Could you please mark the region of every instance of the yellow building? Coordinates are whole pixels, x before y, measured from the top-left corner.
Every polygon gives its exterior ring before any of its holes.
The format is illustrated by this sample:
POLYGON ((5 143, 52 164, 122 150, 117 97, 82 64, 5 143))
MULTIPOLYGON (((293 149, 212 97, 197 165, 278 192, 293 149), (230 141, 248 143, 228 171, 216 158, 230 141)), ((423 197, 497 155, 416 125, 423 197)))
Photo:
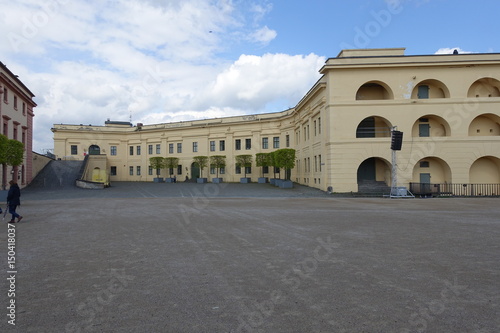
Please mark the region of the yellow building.
MULTIPOLYGON (((447 193, 465 190, 470 194, 498 194, 497 186, 500 182, 500 54, 466 54, 405 56, 403 48, 386 49, 344 50, 335 58, 328 59, 321 70, 322 77, 294 108, 282 112, 162 124, 133 126, 128 123, 107 121, 105 126, 53 125, 55 156, 64 159, 82 159, 85 154, 106 154, 111 181, 151 181, 157 175, 149 166, 149 158, 154 156, 179 157, 180 165, 174 174, 180 179, 197 176, 192 157, 199 155, 226 155, 227 163, 223 177, 225 181, 238 181, 242 175, 236 172, 235 155, 274 151, 279 148, 294 148, 297 153, 296 165, 292 172, 292 179, 298 183, 335 192, 356 192, 363 186, 381 184, 391 186, 392 157, 391 144, 391 129, 396 128, 404 133, 402 150, 397 153, 397 171, 398 185, 409 187, 418 192, 436 192, 447 193)), ((254 165, 249 176, 255 181, 262 171, 254 165)), ((205 169, 203 177, 212 178, 205 169)), ((168 176, 165 169, 161 177, 168 176)))

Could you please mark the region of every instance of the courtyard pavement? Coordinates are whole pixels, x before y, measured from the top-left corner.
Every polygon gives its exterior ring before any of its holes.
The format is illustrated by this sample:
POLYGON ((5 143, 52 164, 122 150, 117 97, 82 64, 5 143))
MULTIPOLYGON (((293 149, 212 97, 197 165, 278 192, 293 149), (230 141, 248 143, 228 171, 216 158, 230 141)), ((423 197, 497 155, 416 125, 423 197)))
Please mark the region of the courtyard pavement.
POLYGON ((366 332, 460 332, 490 333, 500 332, 500 201, 496 198, 411 199, 347 198, 332 197, 320 191, 302 186, 289 190, 278 189, 266 184, 195 184, 115 183, 111 188, 100 190, 29 188, 22 191, 21 222, 10 227, 5 222, 0 233, 0 264, 3 274, 0 295, 2 318, 0 332, 366 332))

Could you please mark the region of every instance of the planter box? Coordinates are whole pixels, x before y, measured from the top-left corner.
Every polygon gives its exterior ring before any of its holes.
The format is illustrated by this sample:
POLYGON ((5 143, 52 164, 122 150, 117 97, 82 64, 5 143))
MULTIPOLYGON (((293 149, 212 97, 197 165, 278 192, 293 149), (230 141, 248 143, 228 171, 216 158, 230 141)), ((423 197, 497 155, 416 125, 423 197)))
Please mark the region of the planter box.
POLYGON ((277 179, 275 178, 271 178, 269 181, 271 185, 275 185, 275 183, 277 179))
POLYGON ((207 183, 208 181, 208 179, 206 178, 197 178, 197 183, 203 184, 201 183, 207 183))
POLYGON ((273 184, 277 187, 280 187, 281 183, 285 180, 280 179, 276 179, 275 182, 275 184, 273 184))
POLYGON ((251 183, 251 178, 247 177, 247 178, 242 177, 244 178, 240 178, 240 183, 251 183))
POLYGON ((212 183, 216 183, 218 184, 223 182, 223 178, 212 178, 212 183))
POLYGON ((264 184, 268 182, 268 178, 266 177, 259 177, 258 179, 258 183, 264 184))
POLYGON ((285 189, 293 188, 293 182, 290 180, 284 180, 280 183, 279 187, 285 189))
POLYGON ((164 181, 163 178, 153 178, 153 181, 156 183, 160 183, 164 181))
POLYGON ((168 183, 174 183, 176 182, 176 178, 165 178, 165 182, 168 183))

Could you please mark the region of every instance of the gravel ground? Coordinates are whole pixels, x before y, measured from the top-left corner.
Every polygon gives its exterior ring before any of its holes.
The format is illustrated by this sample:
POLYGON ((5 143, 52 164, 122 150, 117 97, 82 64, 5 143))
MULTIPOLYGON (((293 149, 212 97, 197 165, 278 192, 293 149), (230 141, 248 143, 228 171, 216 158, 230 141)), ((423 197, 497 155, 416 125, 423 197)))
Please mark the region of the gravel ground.
POLYGON ((0 299, 4 313, 0 331, 5 332, 387 332, 500 332, 500 207, 498 199, 421 199, 333 198, 320 191, 300 186, 292 190, 279 190, 268 185, 250 184, 204 185, 192 184, 117 183, 107 190, 52 189, 34 188, 23 190, 21 212, 24 221, 9 228, 6 222, 1 232, 0 244, 3 272, 0 299), (8 245, 15 245, 15 263, 9 268, 8 245), (9 324, 9 314, 15 314, 15 326, 9 324), (14 312, 6 308, 15 300, 14 312))

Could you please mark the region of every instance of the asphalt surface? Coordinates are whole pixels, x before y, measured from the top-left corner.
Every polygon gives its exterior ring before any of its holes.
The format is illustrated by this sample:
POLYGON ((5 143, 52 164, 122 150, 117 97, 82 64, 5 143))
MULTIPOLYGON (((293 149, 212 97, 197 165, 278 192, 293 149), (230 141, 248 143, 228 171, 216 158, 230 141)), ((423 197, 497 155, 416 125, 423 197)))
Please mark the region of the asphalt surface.
POLYGON ((292 190, 280 190, 264 184, 242 184, 212 185, 190 184, 117 183, 107 190, 54 189, 34 188, 23 190, 20 212, 24 219, 9 230, 6 222, 0 233, 0 264, 3 272, 0 295, 2 318, 0 332, 459 332, 500 332, 500 199, 419 199, 335 198, 316 190, 299 186, 292 190), (15 245, 15 263, 9 269, 8 245, 15 245), (14 312, 7 308, 13 299, 15 303, 14 312), (8 323, 15 313, 15 326, 8 323))

